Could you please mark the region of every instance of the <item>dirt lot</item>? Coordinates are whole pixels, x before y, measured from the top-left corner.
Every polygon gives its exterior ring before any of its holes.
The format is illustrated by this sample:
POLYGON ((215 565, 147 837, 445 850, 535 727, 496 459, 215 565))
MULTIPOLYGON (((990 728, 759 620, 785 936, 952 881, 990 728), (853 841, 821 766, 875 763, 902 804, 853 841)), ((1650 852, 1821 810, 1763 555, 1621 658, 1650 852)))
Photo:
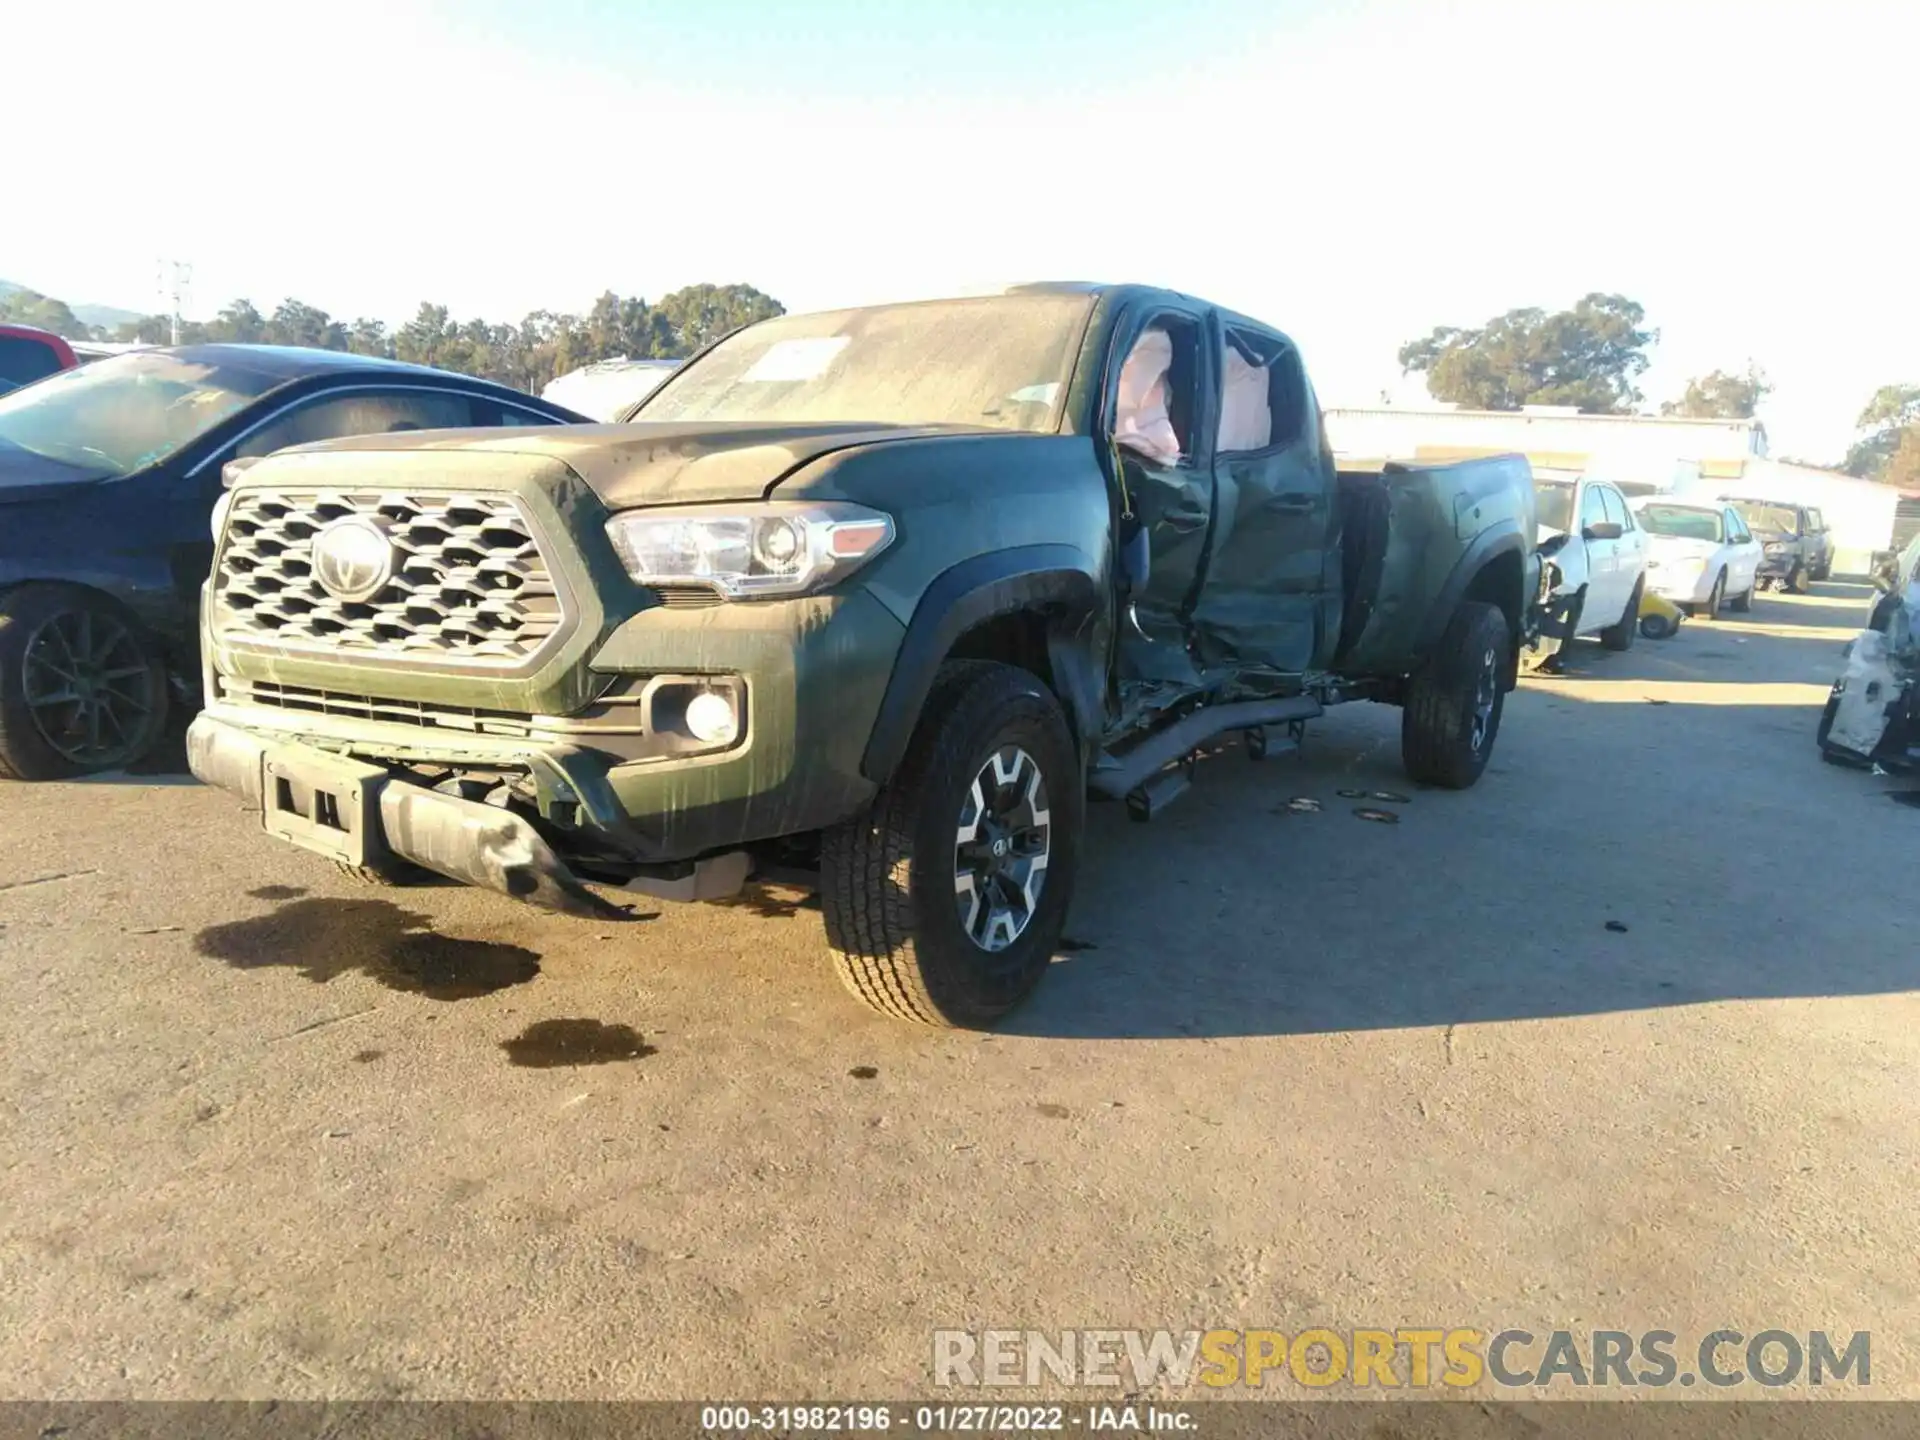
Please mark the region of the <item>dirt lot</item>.
POLYGON ((1829 585, 1619 656, 1582 645, 1567 678, 1529 683, 1509 706, 1492 772, 1466 795, 1411 789, 1397 768, 1398 713, 1354 706, 1315 728, 1305 758, 1251 766, 1235 752, 1205 762, 1193 795, 1149 827, 1101 806, 1066 948, 1037 1001, 997 1035, 930 1033, 871 1017, 840 990, 823 957, 817 914, 791 897, 681 910, 615 930, 451 888, 370 893, 250 829, 231 797, 164 774, 52 787, 0 786, 0 1397, 895 1396, 926 1391, 933 1327, 1439 1326, 1873 1331, 1873 1394, 1920 1396, 1913 1184, 1920 1159, 1920 955, 1913 938, 1916 814, 1886 797, 1907 785, 1819 764, 1811 733, 1842 642, 1865 618, 1865 588, 1829 585), (1340 788, 1400 790, 1395 826, 1356 819, 1340 788))

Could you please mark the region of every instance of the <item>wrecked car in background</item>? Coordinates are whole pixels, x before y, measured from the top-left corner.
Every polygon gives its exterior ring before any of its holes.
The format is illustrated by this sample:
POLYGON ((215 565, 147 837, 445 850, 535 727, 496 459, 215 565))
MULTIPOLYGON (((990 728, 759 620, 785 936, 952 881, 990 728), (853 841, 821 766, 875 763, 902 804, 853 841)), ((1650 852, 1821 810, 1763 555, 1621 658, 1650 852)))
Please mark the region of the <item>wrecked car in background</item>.
POLYGON ((336 441, 233 468, 203 627, 209 704, 188 737, 194 773, 243 797, 269 833, 375 880, 405 879, 410 864, 572 913, 608 914, 607 886, 683 900, 721 898, 756 876, 818 884, 830 950, 846 987, 880 1012, 927 1023, 982 1026, 1007 1013, 1037 985, 1057 947, 1074 882, 1089 792, 1149 819, 1183 790, 1198 746, 1237 731, 1254 759, 1296 747, 1305 722, 1350 699, 1403 706, 1402 757, 1416 780, 1465 788, 1486 768, 1540 584, 1531 471, 1519 457, 1337 472, 1299 352, 1279 331, 1184 295, 1135 286, 1047 285, 982 297, 772 319, 735 333, 671 377, 626 425, 336 441))
POLYGON ((1816 739, 1823 759, 1838 765, 1911 769, 1920 763, 1920 734, 1916 734, 1914 713, 1916 680, 1920 680, 1920 640, 1916 640, 1916 620, 1920 620, 1920 537, 1916 537, 1896 559, 1876 564, 1872 579, 1880 594, 1870 614, 1868 627, 1846 645, 1844 670, 1835 681, 1818 724, 1816 739))
POLYGON ((1627 650, 1634 644, 1646 582, 1650 538, 1637 522, 1623 493, 1612 483, 1583 476, 1576 480, 1540 480, 1536 486, 1539 554, 1544 573, 1542 614, 1534 640, 1523 649, 1522 663, 1531 670, 1551 667, 1574 638, 1596 637, 1610 650, 1627 650))

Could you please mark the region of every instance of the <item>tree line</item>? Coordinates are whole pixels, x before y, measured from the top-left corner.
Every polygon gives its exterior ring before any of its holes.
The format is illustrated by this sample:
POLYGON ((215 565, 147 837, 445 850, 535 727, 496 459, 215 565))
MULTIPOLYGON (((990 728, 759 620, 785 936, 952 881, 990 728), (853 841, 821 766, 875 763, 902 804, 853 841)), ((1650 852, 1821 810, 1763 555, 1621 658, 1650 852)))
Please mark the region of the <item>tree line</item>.
MULTIPOLYGON (((1646 328, 1644 307, 1623 295, 1594 292, 1568 310, 1515 309, 1474 328, 1439 327, 1401 347, 1398 358, 1404 374, 1422 374, 1434 399, 1470 408, 1509 411, 1528 405, 1570 406, 1595 414, 1637 414, 1643 397, 1635 383, 1649 365, 1648 352, 1659 332, 1646 328)), ((1856 419, 1856 441, 1841 461, 1810 464, 1877 481, 1920 489, 1920 386, 1882 386, 1856 419)), ((1662 404, 1659 414, 1695 418, 1752 419, 1772 387, 1763 372, 1750 363, 1743 373, 1717 369, 1689 381, 1680 399, 1662 404)))
MULTIPOLYGON (((423 301, 412 319, 392 329, 379 319, 338 320, 320 308, 289 297, 265 314, 249 300, 234 300, 209 321, 181 321, 179 342, 294 345, 385 357, 483 377, 535 394, 555 377, 587 364, 609 359, 684 358, 740 326, 784 313, 782 304, 749 284, 698 284, 677 290, 656 301, 605 291, 584 315, 536 310, 517 324, 455 319, 446 306, 423 301)), ((0 297, 0 319, 39 326, 71 339, 156 344, 171 342, 171 318, 154 315, 121 325, 110 334, 82 323, 65 303, 27 290, 0 297)))
MULTIPOLYGON (((211 322, 181 322, 181 342, 267 343, 309 346, 383 356, 484 377, 531 392, 579 366, 610 358, 681 358, 744 324, 785 312, 779 302, 750 285, 699 284, 676 291, 655 302, 605 291, 584 316, 538 310, 516 324, 454 319, 446 306, 423 302, 412 319, 392 330, 379 319, 334 320, 327 312, 289 297, 266 315, 245 299, 228 304, 211 322)), ((1516 410, 1525 405, 1571 406, 1592 414, 1642 414, 1638 383, 1658 338, 1639 303, 1619 294, 1594 292, 1567 310, 1515 309, 1473 328, 1439 327, 1403 346, 1397 355, 1404 374, 1422 374, 1434 399, 1476 409, 1516 410)), ((1920 385, 1888 385, 1878 389, 1856 420, 1856 440, 1843 459, 1820 465, 1861 477, 1920 489, 1920 385)), ((1680 397, 1659 407, 1664 416, 1751 419, 1773 388, 1764 373, 1750 363, 1744 371, 1717 370, 1691 379, 1680 397)), ((27 290, 0 296, 0 318, 50 329, 69 338, 166 343, 171 329, 168 318, 154 315, 120 327, 110 336, 88 328, 63 302, 27 290)))

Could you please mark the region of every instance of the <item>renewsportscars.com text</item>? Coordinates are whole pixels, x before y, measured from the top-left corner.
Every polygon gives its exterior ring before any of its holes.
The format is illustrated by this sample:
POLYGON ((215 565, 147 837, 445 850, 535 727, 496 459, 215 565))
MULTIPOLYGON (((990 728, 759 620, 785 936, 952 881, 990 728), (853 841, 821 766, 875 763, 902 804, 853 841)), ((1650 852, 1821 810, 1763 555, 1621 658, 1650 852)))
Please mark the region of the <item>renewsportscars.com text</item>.
POLYGON ((1119 1386, 1136 1392, 1154 1386, 1262 1389, 1292 1386, 1310 1391, 1339 1386, 1387 1391, 1436 1387, 1467 1389, 1489 1383, 1501 1389, 1785 1386, 1871 1385, 1871 1333, 1719 1329, 1688 1340, 1666 1330, 1575 1332, 1396 1327, 1350 1329, 1165 1331, 1116 1330, 940 1330, 933 1335, 933 1383, 942 1387, 1119 1386))

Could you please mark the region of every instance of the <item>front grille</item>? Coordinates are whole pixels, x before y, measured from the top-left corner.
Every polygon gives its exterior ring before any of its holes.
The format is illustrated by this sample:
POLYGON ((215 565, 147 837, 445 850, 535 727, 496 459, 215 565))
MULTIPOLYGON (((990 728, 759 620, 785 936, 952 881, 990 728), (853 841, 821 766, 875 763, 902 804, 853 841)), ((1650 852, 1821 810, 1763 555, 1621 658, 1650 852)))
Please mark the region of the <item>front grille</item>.
POLYGON ((661 584, 650 587, 664 608, 708 608, 723 603, 720 594, 709 586, 682 584, 661 584))
POLYGON ((423 702, 342 693, 220 676, 217 680, 220 699, 231 703, 250 704, 300 713, 340 716, 471 734, 525 738, 533 732, 533 716, 521 713, 431 704, 423 702))
POLYGON ((514 665, 536 654, 558 629, 563 617, 554 582, 522 509, 512 497, 451 493, 241 489, 234 496, 215 585, 216 629, 221 639, 450 663, 514 665), (346 602, 323 589, 313 574, 313 540, 329 524, 355 515, 375 521, 395 548, 392 575, 383 588, 363 602, 346 602))

